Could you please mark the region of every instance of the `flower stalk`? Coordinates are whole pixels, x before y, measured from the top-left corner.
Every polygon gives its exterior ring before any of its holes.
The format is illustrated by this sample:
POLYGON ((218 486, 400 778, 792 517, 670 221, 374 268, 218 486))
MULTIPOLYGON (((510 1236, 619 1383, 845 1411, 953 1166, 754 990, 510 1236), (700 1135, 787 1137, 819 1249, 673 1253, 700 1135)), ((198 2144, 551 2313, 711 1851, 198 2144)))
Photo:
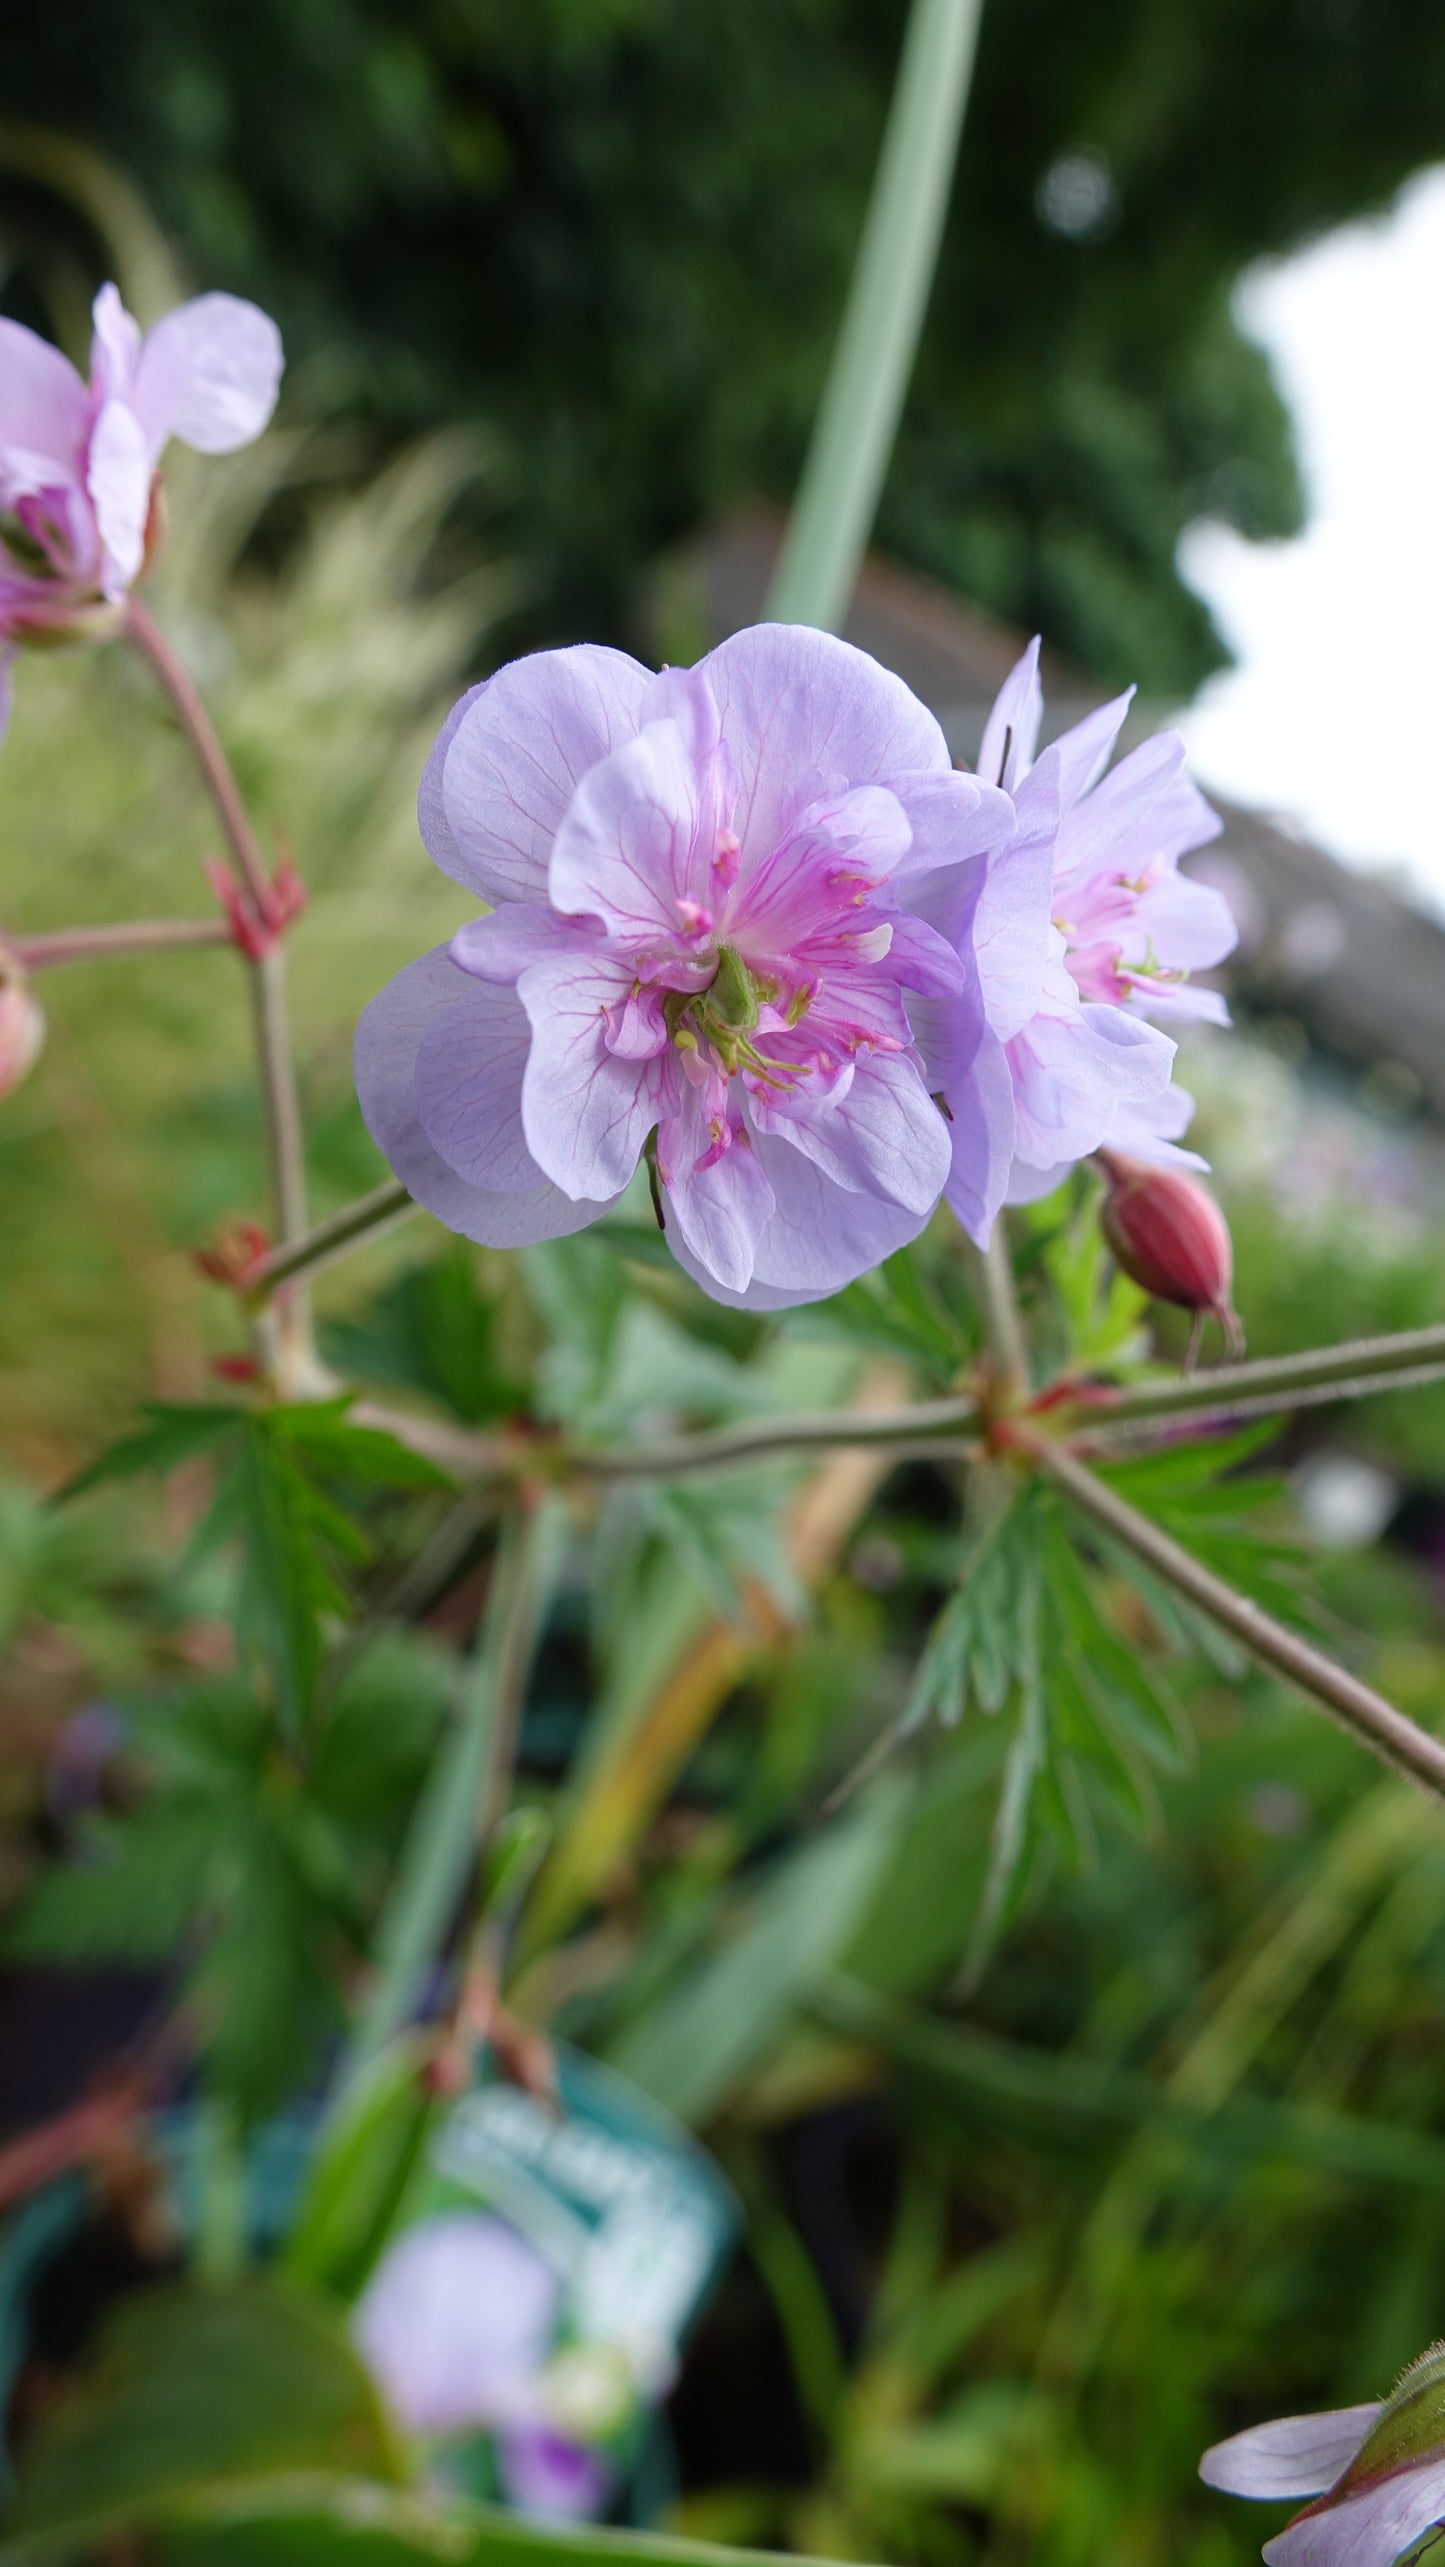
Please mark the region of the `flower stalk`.
POLYGON ((1445 1744, 1417 1726, 1380 1695, 1209 1570, 1100 1479, 1063 1445, 1016 1425, 1008 1439, 1014 1449, 1044 1471, 1071 1503, 1235 1638, 1253 1657, 1322 1707, 1390 1769, 1420 1783, 1445 1799, 1445 1744))
POLYGON ((119 958, 133 958, 228 945, 232 942, 231 930, 224 919, 188 919, 180 920, 124 922, 48 932, 29 936, 9 936, 5 947, 30 974, 79 963, 119 958))

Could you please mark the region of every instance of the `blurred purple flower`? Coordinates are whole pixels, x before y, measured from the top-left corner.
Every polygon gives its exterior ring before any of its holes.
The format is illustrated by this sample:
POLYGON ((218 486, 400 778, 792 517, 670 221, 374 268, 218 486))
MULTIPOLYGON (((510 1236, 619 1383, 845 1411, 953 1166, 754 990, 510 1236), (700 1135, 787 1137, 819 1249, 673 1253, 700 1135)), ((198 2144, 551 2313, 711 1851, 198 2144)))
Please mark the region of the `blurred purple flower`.
POLYGON ((606 2500, 614 2474, 604 2457, 555 2433, 545 2413, 542 2376, 551 2353, 562 2296, 558 2275, 536 2249, 506 2223, 487 2213, 460 2210, 437 2213, 404 2232, 384 2255, 363 2296, 354 2318, 357 2342, 393 2410, 409 2431, 429 2438, 487 2429, 496 2435, 498 2467, 506 2499, 523 2513, 579 2517, 594 2514, 606 2500))
POLYGON ((828 1295, 916 1236, 935 1206, 950 1166, 950 1140, 914 1044, 914 1006, 946 1000, 958 1022, 983 1028, 980 974, 967 938, 953 945, 901 905, 900 888, 941 867, 957 872, 1010 835, 1009 805, 1001 791, 952 770, 940 727, 901 682, 853 647, 808 628, 762 626, 733 636, 693 669, 652 674, 619 653, 584 646, 515 662, 461 701, 442 730, 422 782, 420 824, 433 860, 495 907, 399 975, 366 1011, 357 1034, 356 1084, 371 1133, 411 1193, 455 1230, 497 1247, 559 1236, 584 1227, 619 1198, 645 1152, 652 1161, 672 1252, 706 1292, 740 1307, 776 1308, 828 1295))
POLYGON ((567 2441, 543 2425, 510 2429, 498 2437, 498 2470, 504 2497, 517 2511, 534 2518, 593 2518, 603 2509, 614 2482, 615 2472, 600 2453, 567 2441))
POLYGON ((1188 972, 1221 959, 1236 942, 1233 921, 1218 892, 1178 875, 1178 856, 1217 835, 1220 823, 1182 771, 1183 742, 1162 733, 1103 774, 1130 700, 1127 695, 1087 717, 1034 757, 1043 709, 1036 640, 1006 680, 984 730, 979 774, 1005 789, 1013 810, 1011 833, 984 862, 924 882, 909 902, 960 950, 973 943, 981 976, 984 1025, 934 1003, 917 1027, 932 1083, 943 1093, 952 1121, 954 1162, 946 1192, 964 1227, 982 1244, 1001 1204, 1042 1196, 1100 1143, 1180 1167, 1204 1163, 1177 1146, 1193 1102, 1169 1086, 1175 1044, 1144 1018, 1157 1013, 1228 1020, 1219 997, 1186 987, 1188 972))
POLYGON ((89 384, 54 346, 14 321, 0 318, 0 731, 6 710, 8 661, 17 644, 105 632, 143 563, 156 464, 172 435, 207 454, 227 453, 257 436, 272 414, 282 367, 280 336, 270 319, 250 303, 216 292, 177 307, 143 336, 110 283, 96 295, 89 384))
POLYGON ((485 2214, 460 2210, 435 2214, 405 2231, 384 2255, 357 2309, 356 2339, 400 2420, 415 2433, 433 2435, 534 2417, 533 2388, 550 2350, 561 2297, 559 2277, 537 2251, 505 2222, 485 2214))
POLYGON ((1209 2449, 1200 2462, 1200 2475, 1212 2488, 1258 2499, 1313 2498, 1262 2551, 1270 2567, 1391 2567, 1445 2521, 1445 2347, 1435 2347, 1407 2370, 1388 2400, 1260 2425, 1209 2449))

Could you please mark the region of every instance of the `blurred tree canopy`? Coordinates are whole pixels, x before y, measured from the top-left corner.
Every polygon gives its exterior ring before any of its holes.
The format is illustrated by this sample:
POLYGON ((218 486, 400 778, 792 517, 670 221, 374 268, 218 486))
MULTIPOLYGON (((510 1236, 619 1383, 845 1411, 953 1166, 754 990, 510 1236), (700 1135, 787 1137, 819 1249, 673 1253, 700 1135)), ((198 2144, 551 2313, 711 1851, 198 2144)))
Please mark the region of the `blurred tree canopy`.
MULTIPOLYGON (((904 12, 903 0, 254 0, 10 1, 3 41, 6 110, 86 138, 129 171, 202 280, 250 293, 275 311, 319 398, 388 438, 474 412, 499 425, 514 453, 511 539, 530 578, 525 640, 636 634, 641 581, 657 553, 730 501, 790 491, 822 376, 874 163, 904 12)), ((1105 680, 1144 674, 1154 694, 1187 693, 1228 654, 1174 567, 1180 530, 1208 514, 1255 538, 1290 534, 1302 515, 1290 429, 1263 356, 1234 329, 1229 292, 1243 264, 1384 202, 1445 135, 1445 14, 1419 0, 992 0, 940 273, 879 531, 885 546, 1019 624, 1040 625, 1105 680)), ((11 308, 30 317, 43 289, 44 206, 13 178, 4 185, 11 308)))

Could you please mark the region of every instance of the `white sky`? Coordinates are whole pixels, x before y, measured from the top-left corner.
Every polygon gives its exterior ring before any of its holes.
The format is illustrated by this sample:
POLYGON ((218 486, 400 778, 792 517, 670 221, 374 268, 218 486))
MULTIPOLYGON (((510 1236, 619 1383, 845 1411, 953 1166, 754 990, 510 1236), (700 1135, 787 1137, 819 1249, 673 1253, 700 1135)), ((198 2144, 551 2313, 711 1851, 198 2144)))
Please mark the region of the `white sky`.
POLYGON ((1237 671, 1213 682, 1181 721, 1200 781, 1258 807, 1294 816, 1323 844, 1347 859, 1403 867, 1435 905, 1445 905, 1445 778, 1441 766, 1445 676, 1445 167, 1414 181, 1389 218, 1340 231, 1293 260, 1257 270, 1240 289, 1241 324, 1268 349, 1296 426, 1311 514, 1305 536, 1287 545, 1256 546, 1213 524, 1190 530, 1180 551, 1184 575, 1209 602, 1240 663, 1237 671))

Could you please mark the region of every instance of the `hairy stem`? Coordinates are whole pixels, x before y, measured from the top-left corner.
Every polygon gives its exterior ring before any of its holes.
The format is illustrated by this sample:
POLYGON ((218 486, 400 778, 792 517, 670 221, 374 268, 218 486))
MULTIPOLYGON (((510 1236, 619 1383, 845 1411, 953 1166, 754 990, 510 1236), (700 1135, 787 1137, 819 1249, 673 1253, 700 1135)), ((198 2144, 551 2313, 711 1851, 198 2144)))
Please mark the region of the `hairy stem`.
POLYGON ((1331 1399, 1363 1397, 1405 1382, 1425 1381, 1445 1374, 1445 1325, 1214 1368, 1210 1372, 1116 1390, 1089 1390, 1078 1403, 1101 1428, 1180 1416, 1211 1418, 1288 1409, 1331 1399))
POLYGON ((411 1821, 375 1946, 376 1978, 340 2068, 332 2101, 338 2110, 355 2091, 384 2047, 425 1996, 427 1976, 444 1951, 468 1875, 507 1807, 521 1715, 532 1658, 558 1570, 566 1519, 560 1500, 550 1495, 503 1526, 484 1617, 450 1734, 440 1747, 411 1821))
POLYGON ((913 0, 888 121, 860 248, 787 539, 765 611, 771 618, 835 629, 844 617, 875 514, 914 362, 937 256, 972 69, 982 0, 913 0))
POLYGON ((185 667, 145 607, 132 596, 126 607, 126 630, 150 662, 179 717, 216 808, 228 844, 259 916, 264 916, 270 895, 270 876, 230 766, 202 700, 185 667))
POLYGON ((1069 1500, 1173 1587, 1232 1634, 1257 1659, 1325 1709, 1387 1766, 1445 1797, 1445 1744, 1420 1728, 1384 1698, 1208 1570, 1068 1452, 1044 1436, 1015 1430, 1012 1442, 1049 1475, 1069 1500))
MULTIPOLYGON (((257 1063, 266 1132, 273 1224, 277 1239, 283 1244, 306 1229, 304 1143, 288 1026, 284 954, 278 941, 250 962, 257 1063)), ((126 609, 126 630, 150 663, 175 710, 212 799, 258 924, 267 920, 271 898, 270 877, 232 771, 198 691, 182 663, 144 606, 132 597, 126 609)), ((304 1302, 299 1298, 291 1306, 287 1322, 304 1372, 309 1344, 304 1302)))
POLYGON ((247 1279, 248 1297, 266 1299, 281 1285, 335 1261, 397 1221, 420 1208, 398 1180, 390 1180, 330 1217, 292 1237, 287 1245, 273 1250, 252 1268, 247 1279))
POLYGON ((75 963, 121 957, 157 955, 173 951, 223 946, 233 942, 229 925, 224 919, 200 919, 108 924, 5 939, 5 948, 30 974, 75 963))

